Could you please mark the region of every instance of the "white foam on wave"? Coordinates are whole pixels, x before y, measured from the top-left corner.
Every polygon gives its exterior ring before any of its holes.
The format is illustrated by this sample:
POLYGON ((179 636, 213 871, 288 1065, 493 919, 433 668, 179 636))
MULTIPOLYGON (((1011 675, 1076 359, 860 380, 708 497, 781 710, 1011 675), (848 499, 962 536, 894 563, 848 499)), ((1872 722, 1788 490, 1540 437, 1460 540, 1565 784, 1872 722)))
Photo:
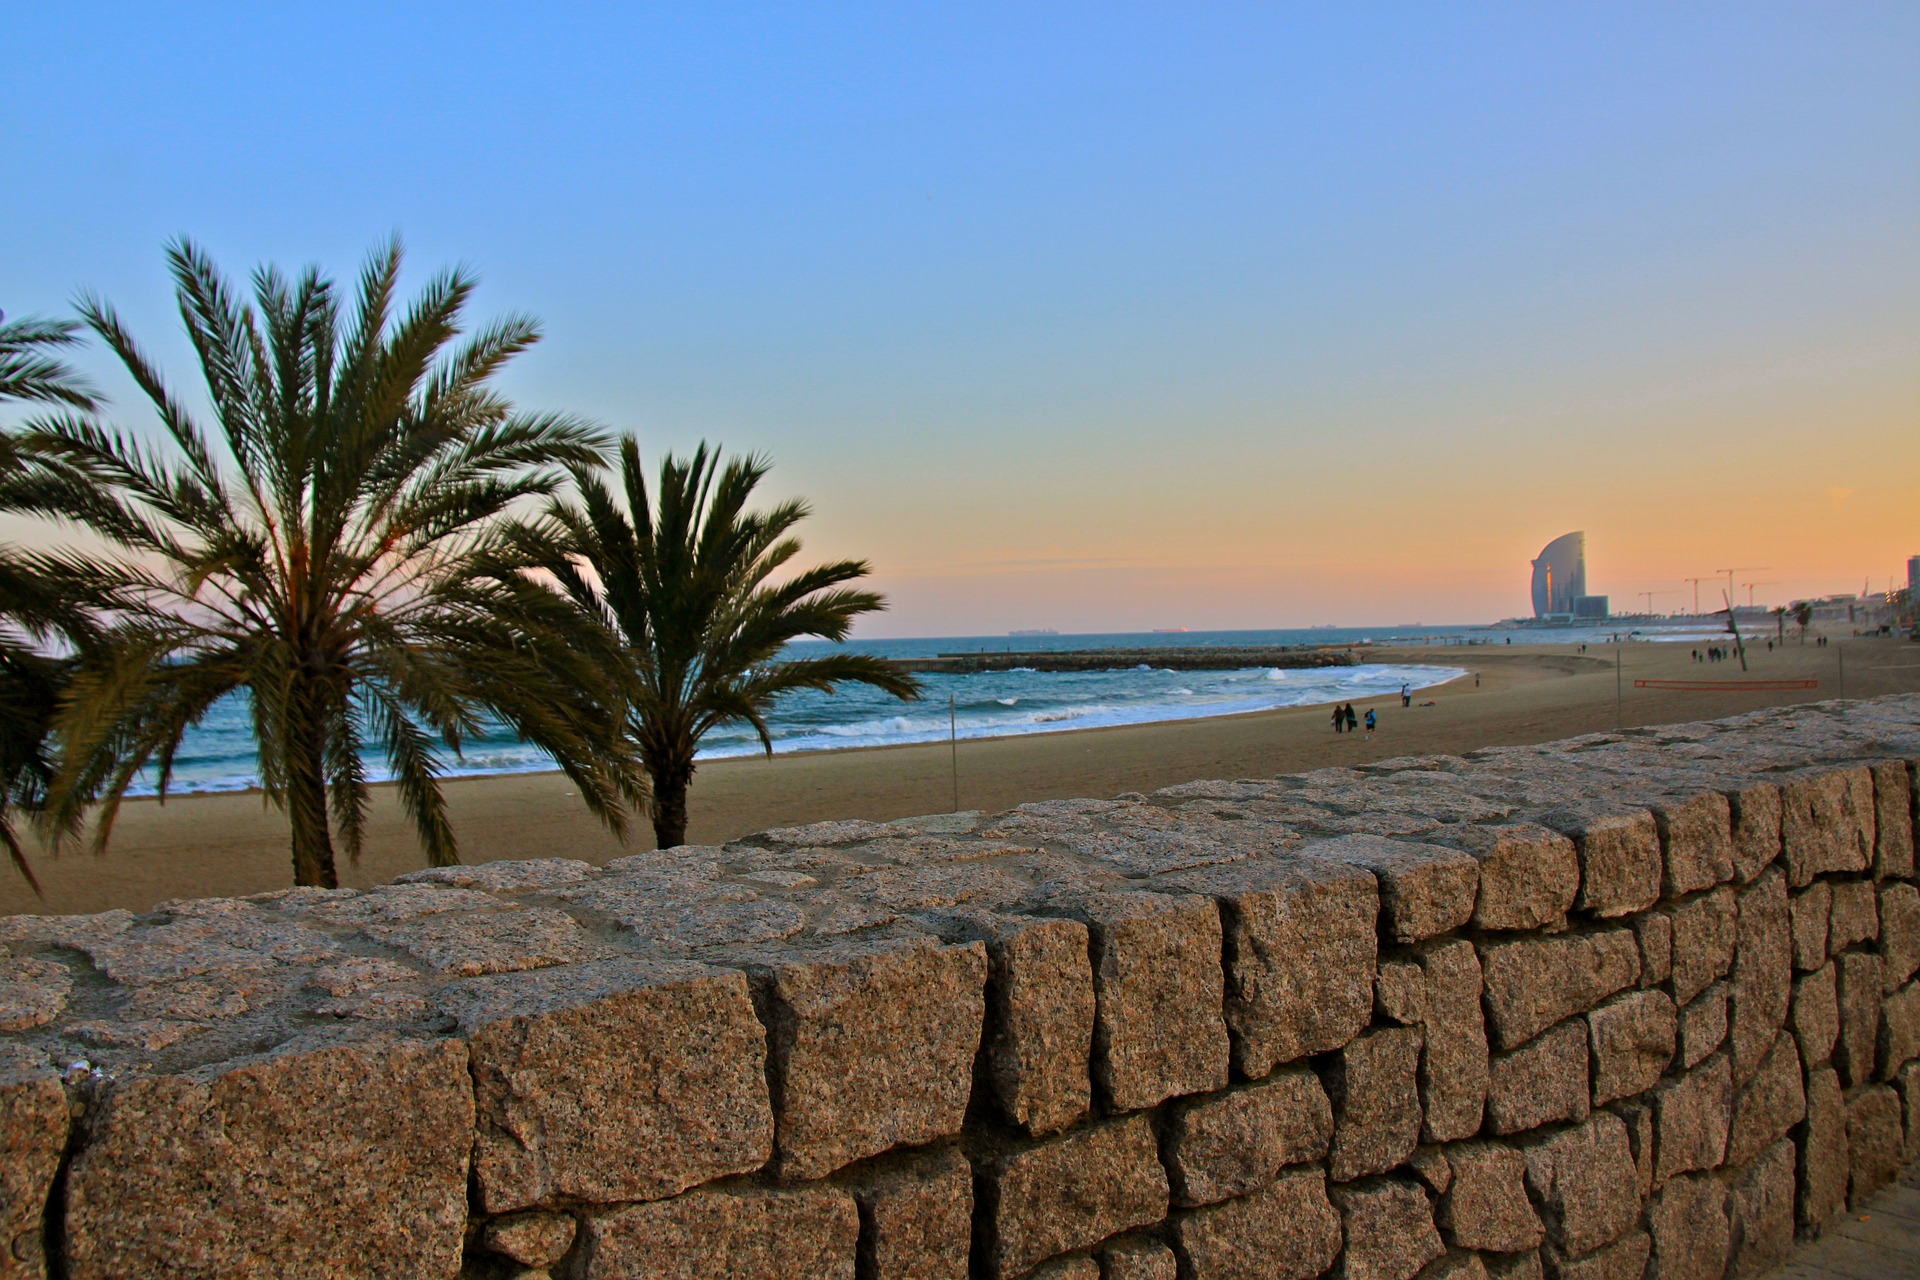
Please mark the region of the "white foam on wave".
MULTIPOLYGON (((819 698, 782 705, 770 717, 777 752, 833 750, 942 741, 950 735, 973 739, 1203 718, 1389 695, 1404 682, 1420 690, 1467 674, 1456 667, 1393 665, 1175 673, 1144 666, 1103 672, 1039 673, 1029 669, 934 679, 934 684, 961 690, 962 713, 951 721, 939 695, 898 714, 871 714, 887 704, 866 696, 819 698), (868 712, 835 719, 833 712, 868 712), (1179 675, 1178 685, 1160 678, 1179 675)), ((241 721, 209 733, 205 746, 220 745, 198 757, 196 768, 179 770, 169 792, 236 791, 259 785, 250 757, 252 742, 241 721)), ((555 763, 536 747, 514 741, 504 730, 460 756, 442 756, 441 774, 455 776, 548 771, 555 763)), ((728 726, 708 737, 700 759, 717 759, 761 754, 759 739, 745 726, 728 726)), ((367 761, 369 780, 388 780, 383 759, 367 761)), ((129 794, 154 794, 149 780, 129 794)))

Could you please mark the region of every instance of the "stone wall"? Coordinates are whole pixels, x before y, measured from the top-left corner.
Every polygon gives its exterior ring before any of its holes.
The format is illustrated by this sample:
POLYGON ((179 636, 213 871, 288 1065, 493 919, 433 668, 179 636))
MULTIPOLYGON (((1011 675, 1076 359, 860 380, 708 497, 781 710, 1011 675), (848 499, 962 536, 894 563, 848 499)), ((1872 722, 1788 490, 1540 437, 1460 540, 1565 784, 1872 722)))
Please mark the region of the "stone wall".
POLYGON ((591 866, 561 857, 420 872, 388 887, 165 903, 152 913, 0 919, 0 1277, 743 1277, 1213 1278, 1224 1277, 1712 1279, 1754 1273, 1898 1171, 1920 1148, 1920 917, 1913 836, 1920 697, 1806 707, 1510 749, 890 823, 832 822, 591 866))

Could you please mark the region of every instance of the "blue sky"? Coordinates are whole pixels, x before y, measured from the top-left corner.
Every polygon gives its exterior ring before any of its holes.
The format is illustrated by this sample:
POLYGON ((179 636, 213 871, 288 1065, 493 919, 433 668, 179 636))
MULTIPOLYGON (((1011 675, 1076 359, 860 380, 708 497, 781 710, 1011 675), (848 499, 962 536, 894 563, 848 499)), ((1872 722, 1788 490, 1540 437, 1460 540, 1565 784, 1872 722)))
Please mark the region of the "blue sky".
MULTIPOLYGON (((183 383, 189 369, 161 269, 164 240, 190 233, 239 276, 261 260, 353 271, 371 243, 399 230, 417 274, 463 261, 484 279, 479 312, 532 311, 549 335, 506 384, 528 406, 573 409, 636 432, 653 451, 707 439, 773 454, 775 486, 813 499, 812 548, 873 558, 896 607, 871 633, 1481 620, 1525 609, 1526 559, 1568 527, 1588 530, 1592 584, 1621 603, 1723 564, 1771 564, 1761 596, 1859 588, 1920 547, 1920 5, 1831 4, 1266 6, 21 6, 0 43, 0 309, 55 312, 83 287, 108 296, 183 383)), ((132 396, 90 357, 130 421, 132 396)))

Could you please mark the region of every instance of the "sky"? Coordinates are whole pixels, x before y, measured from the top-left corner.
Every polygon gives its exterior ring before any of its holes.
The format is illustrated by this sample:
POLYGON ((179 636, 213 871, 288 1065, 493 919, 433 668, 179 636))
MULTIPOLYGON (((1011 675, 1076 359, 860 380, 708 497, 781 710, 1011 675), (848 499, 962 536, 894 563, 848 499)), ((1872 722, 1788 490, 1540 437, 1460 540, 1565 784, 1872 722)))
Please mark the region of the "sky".
MULTIPOLYGON (((1480 622, 1527 612, 1530 558, 1559 533, 1586 530, 1590 585, 1621 609, 1691 604, 1686 577, 1736 567, 1736 594, 1763 604, 1887 583, 1920 548, 1920 4, 1896 3, 585 5, 13 5, 0 21, 0 310, 59 314, 82 289, 111 300, 183 390, 193 381, 161 254, 170 237, 191 235, 238 280, 265 261, 352 277, 371 246, 399 232, 413 285, 456 263, 482 277, 475 315, 531 312, 547 335, 502 381, 523 407, 581 412, 638 437, 652 456, 707 441, 772 458, 768 497, 806 496, 809 554, 869 558, 893 608, 861 629, 868 636, 1480 622)), ((79 361, 113 397, 115 420, 145 430, 136 392, 93 350, 79 361)))

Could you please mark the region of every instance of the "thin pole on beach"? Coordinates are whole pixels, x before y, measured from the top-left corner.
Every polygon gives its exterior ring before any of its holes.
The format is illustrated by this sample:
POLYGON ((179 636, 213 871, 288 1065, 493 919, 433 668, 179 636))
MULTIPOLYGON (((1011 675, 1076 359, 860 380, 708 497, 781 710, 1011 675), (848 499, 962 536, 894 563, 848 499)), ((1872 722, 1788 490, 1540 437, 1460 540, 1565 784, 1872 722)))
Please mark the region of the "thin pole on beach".
POLYGON ((959 801, 957 771, 957 708, 954 694, 950 693, 949 699, 950 707, 950 748, 953 804, 951 812, 959 813, 959 801))
POLYGON ((1616 641, 1616 728, 1624 728, 1624 707, 1622 655, 1623 651, 1622 642, 1616 641))

